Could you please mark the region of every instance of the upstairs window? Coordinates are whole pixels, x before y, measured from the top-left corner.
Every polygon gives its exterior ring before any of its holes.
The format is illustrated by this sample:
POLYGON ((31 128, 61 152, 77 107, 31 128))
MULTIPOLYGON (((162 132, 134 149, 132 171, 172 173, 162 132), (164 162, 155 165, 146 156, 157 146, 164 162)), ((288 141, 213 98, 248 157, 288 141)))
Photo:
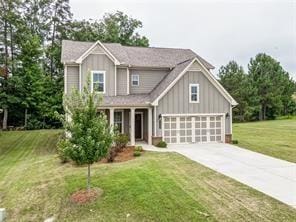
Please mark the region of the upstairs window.
POLYGON ((105 93, 105 71, 92 71, 91 86, 91 91, 94 92, 105 93))
POLYGON ((132 86, 139 86, 139 75, 133 75, 131 76, 132 86))
POLYGON ((190 84, 189 87, 189 91, 190 103, 199 103, 199 84, 190 84))

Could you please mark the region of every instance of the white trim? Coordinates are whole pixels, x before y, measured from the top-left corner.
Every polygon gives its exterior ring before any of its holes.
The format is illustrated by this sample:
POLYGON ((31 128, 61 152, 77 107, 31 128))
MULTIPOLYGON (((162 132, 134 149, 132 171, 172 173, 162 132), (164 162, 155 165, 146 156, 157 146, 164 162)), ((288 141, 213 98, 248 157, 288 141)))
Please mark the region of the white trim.
POLYGON ((114 82, 115 86, 114 93, 116 97, 117 94, 117 67, 115 64, 115 81, 114 82))
POLYGON ((64 64, 64 94, 67 94, 67 65, 64 64))
POLYGON ((189 103, 199 103, 200 92, 199 88, 199 84, 194 83, 190 83, 189 86, 189 103), (196 91, 197 96, 197 100, 196 101, 192 101, 192 93, 191 88, 193 87, 197 87, 197 93, 196 91))
POLYGON ((195 57, 181 73, 175 78, 173 82, 171 82, 169 86, 150 104, 154 105, 158 105, 159 100, 174 86, 185 73, 189 70, 191 65, 195 62, 198 62, 200 66, 205 70, 203 71, 207 73, 205 74, 204 72, 204 74, 208 79, 217 89, 231 104, 232 105, 237 105, 237 103, 231 96, 216 79, 210 71, 200 62, 198 58, 195 57), (206 75, 207 74, 209 75, 206 75))
POLYGON ((127 95, 131 94, 130 93, 130 75, 129 68, 127 68, 127 95))
MULTIPOLYGON (((144 124, 143 119, 143 112, 135 112, 135 115, 138 114, 142 115, 141 116, 141 138, 139 139, 135 138, 135 140, 143 140, 143 122, 144 124)), ((136 123, 136 120, 135 121, 136 123)))
POLYGON ((121 113, 122 117, 121 121, 122 121, 121 125, 122 125, 121 133, 124 134, 124 110, 114 110, 114 127, 115 125, 115 114, 116 112, 121 113))
POLYGON ((116 65, 120 65, 120 63, 112 53, 98 40, 97 42, 96 42, 86 51, 74 62, 78 63, 82 63, 82 62, 92 51, 98 44, 107 52, 107 56, 110 57, 111 57, 111 59, 115 64, 116 65))
POLYGON ((157 126, 156 113, 156 106, 154 106, 154 111, 153 109, 154 113, 154 134, 155 138, 157 135, 156 131, 157 132, 156 130, 158 129, 156 128, 157 126))
POLYGON ((132 74, 131 77, 131 85, 134 86, 139 86, 140 84, 140 78, 139 74, 132 74), (137 80, 133 80, 133 77, 137 77, 137 80), (137 81, 137 84, 134 84, 133 81, 137 81))
POLYGON ((96 93, 105 94, 106 92, 106 71, 100 70, 92 70, 91 73, 91 92, 93 92, 93 75, 94 73, 98 73, 103 74, 104 80, 104 87, 103 92, 97 92, 96 90, 96 93))
POLYGON ((232 107, 230 104, 230 111, 229 115, 230 121, 230 134, 232 134, 232 107))
POLYGON ((82 90, 82 68, 80 63, 79 65, 79 91, 81 94, 82 90))
POLYGON ((151 107, 147 109, 148 113, 147 119, 148 125, 148 130, 147 135, 148 133, 148 139, 147 137, 148 141, 148 144, 151 145, 152 143, 152 128, 153 122, 152 111, 152 107, 151 107))
POLYGON ((162 116, 182 116, 180 117, 185 116, 218 116, 225 115, 225 113, 198 113, 200 114, 194 113, 186 113, 182 114, 162 114, 162 116))

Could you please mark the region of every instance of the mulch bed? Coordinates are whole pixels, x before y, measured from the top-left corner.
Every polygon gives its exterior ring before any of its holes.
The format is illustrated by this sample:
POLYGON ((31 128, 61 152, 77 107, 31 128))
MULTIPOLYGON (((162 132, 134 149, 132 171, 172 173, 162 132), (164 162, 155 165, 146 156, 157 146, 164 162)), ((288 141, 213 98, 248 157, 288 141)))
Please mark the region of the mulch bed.
POLYGON ((101 189, 97 188, 92 188, 89 190, 81 190, 77 191, 70 196, 71 203, 72 202, 78 204, 85 204, 91 202, 95 200, 102 195, 103 191, 101 189))
MULTIPOLYGON (((133 154, 134 154, 134 147, 125 147, 127 148, 123 148, 121 152, 118 152, 116 157, 115 157, 113 162, 123 162, 136 158, 133 154)), ((103 159, 99 162, 103 163, 107 163, 107 159, 103 159)))

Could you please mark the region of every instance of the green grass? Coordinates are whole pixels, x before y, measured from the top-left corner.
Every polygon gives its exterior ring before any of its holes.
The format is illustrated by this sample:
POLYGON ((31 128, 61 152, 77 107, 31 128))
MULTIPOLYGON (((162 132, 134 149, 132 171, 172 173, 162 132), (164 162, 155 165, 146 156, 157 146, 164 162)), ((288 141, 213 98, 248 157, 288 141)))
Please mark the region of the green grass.
POLYGON ((145 152, 142 156, 126 162, 111 164, 94 164, 92 168, 92 185, 104 190, 103 196, 94 202, 83 206, 76 205, 69 201, 70 194, 86 186, 86 167, 76 167, 71 164, 61 164, 55 153, 55 145, 60 131, 48 130, 40 131, 14 132, 4 132, 1 137, 0 150, 0 206, 8 209, 8 221, 41 221, 50 216, 55 216, 58 221, 204 221, 293 221, 296 216, 296 211, 284 204, 218 173, 175 153, 159 153, 145 152))
POLYGON ((296 163, 296 117, 292 118, 279 120, 267 121, 244 123, 239 123, 233 124, 233 139, 238 140, 238 146, 278 158, 292 162, 296 163))

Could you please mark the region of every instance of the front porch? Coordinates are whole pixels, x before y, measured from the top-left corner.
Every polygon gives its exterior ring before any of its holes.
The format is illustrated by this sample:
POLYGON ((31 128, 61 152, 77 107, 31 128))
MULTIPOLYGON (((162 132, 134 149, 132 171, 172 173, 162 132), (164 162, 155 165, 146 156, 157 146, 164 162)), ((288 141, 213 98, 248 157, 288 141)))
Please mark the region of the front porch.
POLYGON ((128 135, 130 140, 129 145, 135 146, 134 145, 139 142, 147 142, 148 144, 152 144, 152 107, 138 107, 130 108, 113 107, 104 109, 108 119, 109 124, 119 131, 120 133, 128 135))

